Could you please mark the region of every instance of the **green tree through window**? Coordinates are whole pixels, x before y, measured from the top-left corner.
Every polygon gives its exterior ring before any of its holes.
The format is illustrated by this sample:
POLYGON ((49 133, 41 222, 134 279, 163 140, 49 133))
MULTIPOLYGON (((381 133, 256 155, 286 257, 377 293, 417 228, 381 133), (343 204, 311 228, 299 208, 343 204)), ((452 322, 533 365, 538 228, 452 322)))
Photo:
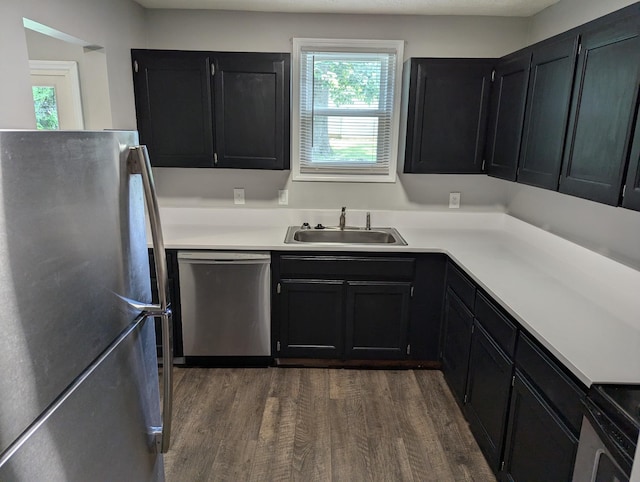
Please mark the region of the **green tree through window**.
POLYGON ((34 86, 32 89, 34 102, 36 121, 36 126, 38 130, 59 130, 59 123, 55 91, 55 87, 45 86, 34 86))

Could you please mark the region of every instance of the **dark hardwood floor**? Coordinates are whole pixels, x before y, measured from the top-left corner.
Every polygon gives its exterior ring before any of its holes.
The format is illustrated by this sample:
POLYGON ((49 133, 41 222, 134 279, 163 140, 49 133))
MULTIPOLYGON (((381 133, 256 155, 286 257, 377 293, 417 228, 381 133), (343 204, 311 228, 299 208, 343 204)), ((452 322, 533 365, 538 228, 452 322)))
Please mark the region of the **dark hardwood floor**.
POLYGON ((478 448, 440 372, 431 370, 377 370, 289 368, 230 369, 175 368, 173 438, 170 452, 165 457, 167 482, 216 481, 273 481, 288 480, 313 481, 496 481, 478 448))

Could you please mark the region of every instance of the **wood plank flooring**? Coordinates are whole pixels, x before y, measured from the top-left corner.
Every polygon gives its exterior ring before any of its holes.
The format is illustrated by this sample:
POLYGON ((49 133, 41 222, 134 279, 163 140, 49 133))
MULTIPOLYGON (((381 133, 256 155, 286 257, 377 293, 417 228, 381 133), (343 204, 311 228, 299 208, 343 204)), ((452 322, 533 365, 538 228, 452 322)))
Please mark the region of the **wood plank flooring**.
POLYGON ((164 456, 167 482, 218 481, 454 481, 496 481, 482 455, 440 372, 428 370, 372 370, 288 368, 224 369, 176 368, 174 383, 174 418, 171 451, 164 456))

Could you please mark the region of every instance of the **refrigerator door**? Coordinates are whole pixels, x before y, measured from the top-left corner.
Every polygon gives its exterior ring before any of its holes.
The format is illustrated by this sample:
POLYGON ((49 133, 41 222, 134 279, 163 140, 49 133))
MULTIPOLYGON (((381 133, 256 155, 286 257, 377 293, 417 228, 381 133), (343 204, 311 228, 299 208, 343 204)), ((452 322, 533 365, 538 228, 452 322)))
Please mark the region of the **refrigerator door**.
MULTIPOLYGON (((151 299, 141 176, 127 174, 128 147, 137 143, 137 132, 62 132, 0 131, 0 297, 3 309, 0 350, 0 456, 59 396, 138 316, 140 311, 125 301, 123 297, 149 303, 151 299)), ((129 426, 131 432, 146 433, 151 425, 160 425, 157 373, 151 385, 139 387, 137 404, 130 407, 134 412, 146 406, 146 426, 129 426)), ((117 432, 95 433, 93 426, 83 426, 84 437, 102 439, 105 447, 114 445, 111 440, 129 439, 117 432)), ((115 371, 111 379, 94 385, 96 400, 121 386, 120 373, 115 371)), ((99 407, 107 412, 105 426, 119 427, 119 417, 126 416, 119 408, 99 407)), ((146 370, 157 370, 155 353, 152 349, 141 362, 146 370)), ((56 440, 70 436, 63 423, 55 428, 65 432, 55 434, 56 440)), ((47 454, 43 453, 31 463, 48 464, 47 454)))
POLYGON ((155 339, 153 321, 144 318, 95 368, 78 386, 24 442, 0 469, 0 481, 49 481, 53 482, 116 481, 155 481, 164 479, 162 457, 157 455, 154 437, 143 429, 156 421, 149 415, 158 411, 157 401, 153 406, 148 406, 157 388, 157 367, 151 367, 144 362, 155 352, 155 339))

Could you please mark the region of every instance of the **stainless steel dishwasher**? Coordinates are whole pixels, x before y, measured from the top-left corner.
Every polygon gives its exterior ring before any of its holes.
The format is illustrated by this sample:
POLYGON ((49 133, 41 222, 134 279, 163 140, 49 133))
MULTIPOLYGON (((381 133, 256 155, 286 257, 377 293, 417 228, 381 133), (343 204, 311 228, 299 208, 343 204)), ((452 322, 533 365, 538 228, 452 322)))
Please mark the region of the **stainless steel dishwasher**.
POLYGON ((267 360, 271 354, 270 305, 270 254, 262 252, 242 252, 180 251, 178 255, 184 353, 186 364, 218 364, 226 357, 243 357, 234 361, 240 363, 246 362, 253 363, 267 360))

